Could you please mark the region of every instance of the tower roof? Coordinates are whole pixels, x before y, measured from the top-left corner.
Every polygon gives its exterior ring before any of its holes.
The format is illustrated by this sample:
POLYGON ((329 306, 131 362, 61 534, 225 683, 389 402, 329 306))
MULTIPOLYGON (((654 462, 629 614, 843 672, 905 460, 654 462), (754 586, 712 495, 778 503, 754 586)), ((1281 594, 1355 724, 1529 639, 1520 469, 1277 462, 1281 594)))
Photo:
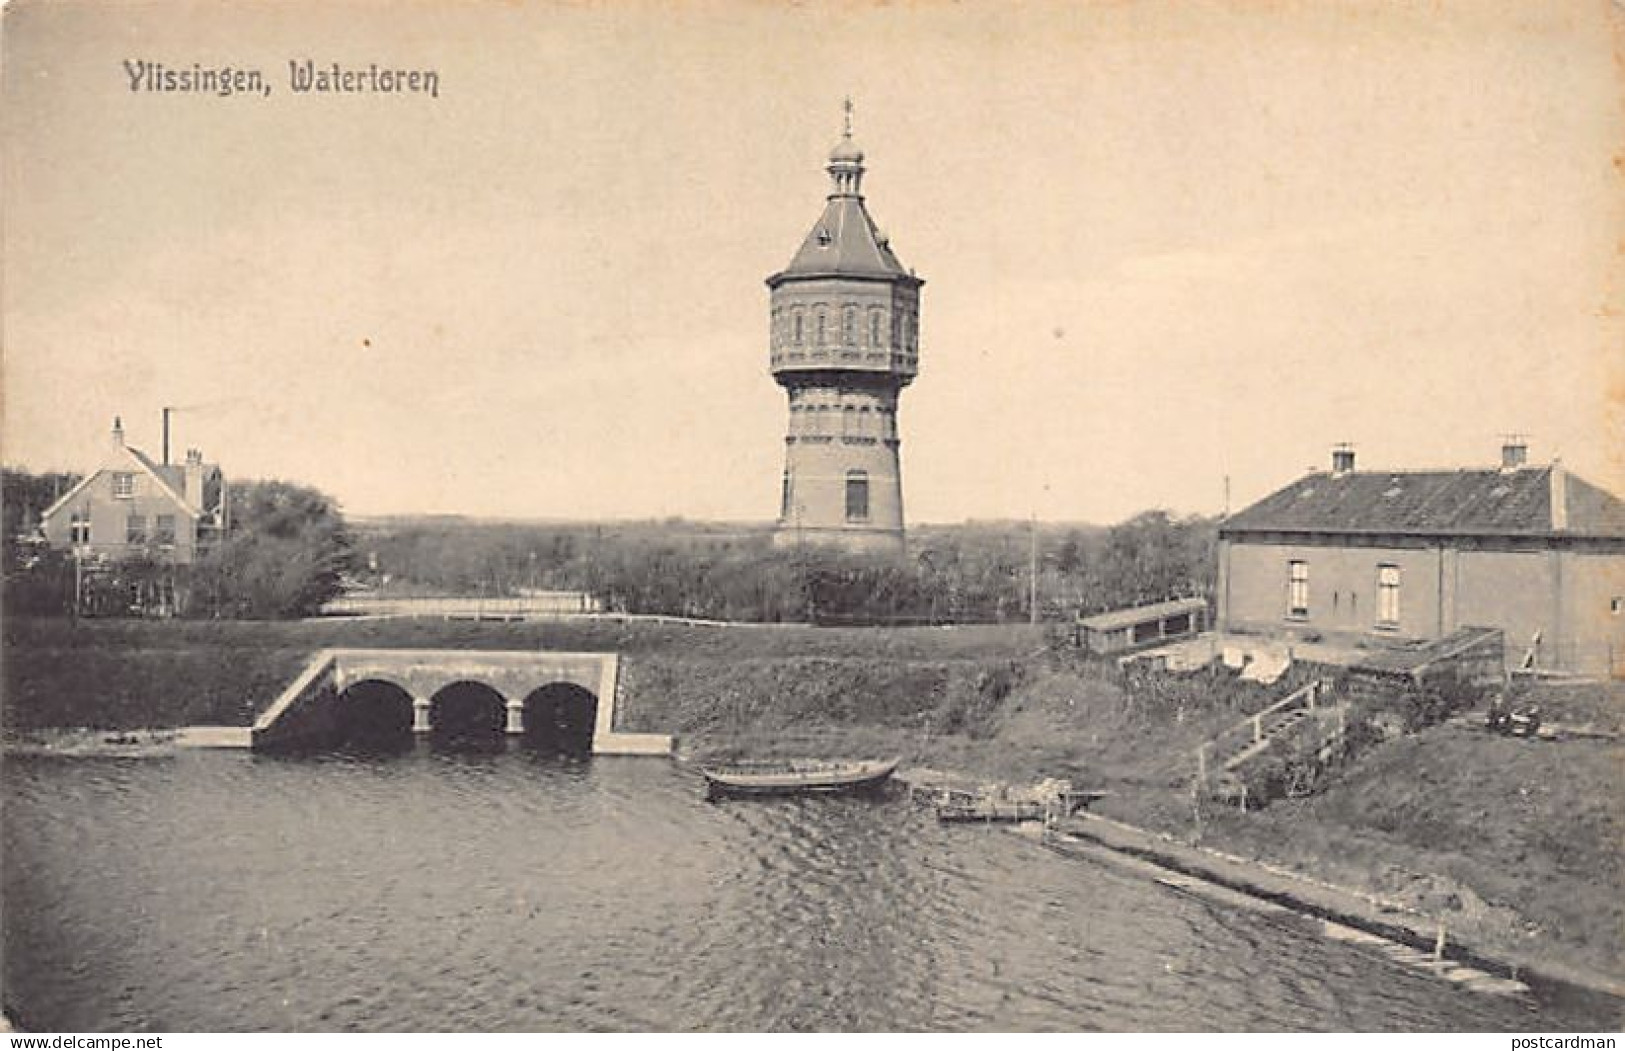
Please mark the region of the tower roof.
POLYGON ((852 277, 906 280, 915 284, 924 284, 903 265, 891 249, 887 239, 868 213, 860 192, 864 154, 852 139, 851 102, 847 99, 845 128, 842 139, 831 151, 827 168, 833 184, 824 210, 786 269, 768 279, 771 288, 788 279, 812 277, 852 277))
POLYGON ((861 197, 832 195, 821 215, 786 269, 769 279, 769 285, 775 286, 785 279, 819 276, 851 276, 885 278, 905 278, 918 282, 901 263, 868 213, 861 197))

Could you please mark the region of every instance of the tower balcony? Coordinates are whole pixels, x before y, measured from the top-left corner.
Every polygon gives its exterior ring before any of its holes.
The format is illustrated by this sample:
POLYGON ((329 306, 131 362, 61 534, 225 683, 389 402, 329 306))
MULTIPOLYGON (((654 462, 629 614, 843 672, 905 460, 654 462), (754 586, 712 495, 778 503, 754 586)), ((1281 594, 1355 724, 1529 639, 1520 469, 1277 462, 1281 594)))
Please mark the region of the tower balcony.
POLYGON ((896 349, 869 349, 854 347, 780 347, 772 351, 770 357, 771 372, 783 383, 799 372, 822 373, 837 371, 892 376, 905 386, 918 374, 918 353, 896 349))

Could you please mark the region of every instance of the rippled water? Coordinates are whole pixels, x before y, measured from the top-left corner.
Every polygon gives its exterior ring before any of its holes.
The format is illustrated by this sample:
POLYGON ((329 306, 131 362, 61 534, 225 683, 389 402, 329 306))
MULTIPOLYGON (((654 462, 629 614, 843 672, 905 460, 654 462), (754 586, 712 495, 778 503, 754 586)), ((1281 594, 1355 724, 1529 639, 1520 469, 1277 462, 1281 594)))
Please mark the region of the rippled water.
POLYGON ((940 826, 906 803, 832 799, 705 804, 697 776, 663 760, 417 754, 389 759, 275 759, 202 751, 159 760, 10 759, 5 765, 3 884, 6 1000, 28 1027, 56 1030, 733 1030, 1559 1029, 1613 1026, 1591 1006, 1479 996, 1347 945, 1190 897, 993 830, 940 826))

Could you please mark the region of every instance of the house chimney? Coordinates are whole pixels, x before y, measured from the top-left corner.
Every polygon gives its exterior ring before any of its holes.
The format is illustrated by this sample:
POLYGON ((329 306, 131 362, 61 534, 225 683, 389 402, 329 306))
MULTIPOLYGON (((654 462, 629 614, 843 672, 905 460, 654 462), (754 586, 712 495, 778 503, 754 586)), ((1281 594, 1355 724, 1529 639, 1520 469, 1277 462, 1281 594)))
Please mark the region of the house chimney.
POLYGON ((1354 472, 1355 467, 1355 451, 1352 443, 1342 442, 1334 446, 1332 454, 1332 467, 1334 476, 1339 476, 1354 472))
POLYGON ((1523 435, 1504 435, 1501 451, 1501 470, 1515 470, 1527 464, 1527 440, 1523 435))
POLYGON ((203 505, 205 497, 204 487, 205 477, 201 451, 195 448, 186 450, 184 470, 184 496, 188 504, 197 509, 206 510, 203 505))
POLYGON ((112 440, 115 446, 123 447, 125 443, 124 432, 122 426, 121 417, 115 416, 114 422, 111 434, 112 440))

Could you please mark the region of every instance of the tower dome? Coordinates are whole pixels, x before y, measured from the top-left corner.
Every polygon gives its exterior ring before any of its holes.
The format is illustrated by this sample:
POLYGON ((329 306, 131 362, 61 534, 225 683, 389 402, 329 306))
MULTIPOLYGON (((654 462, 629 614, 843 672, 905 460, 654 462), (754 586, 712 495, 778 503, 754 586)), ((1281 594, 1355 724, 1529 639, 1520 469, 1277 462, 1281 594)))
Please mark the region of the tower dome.
POLYGON ((845 196, 856 197, 860 193, 864 154, 852 139, 852 123, 853 105, 849 96, 844 102, 844 125, 842 138, 831 151, 826 169, 832 180, 832 196, 845 196))
POLYGON ((829 159, 831 163, 841 163, 860 164, 864 159, 863 152, 852 139, 849 129, 841 140, 830 152, 829 159))

